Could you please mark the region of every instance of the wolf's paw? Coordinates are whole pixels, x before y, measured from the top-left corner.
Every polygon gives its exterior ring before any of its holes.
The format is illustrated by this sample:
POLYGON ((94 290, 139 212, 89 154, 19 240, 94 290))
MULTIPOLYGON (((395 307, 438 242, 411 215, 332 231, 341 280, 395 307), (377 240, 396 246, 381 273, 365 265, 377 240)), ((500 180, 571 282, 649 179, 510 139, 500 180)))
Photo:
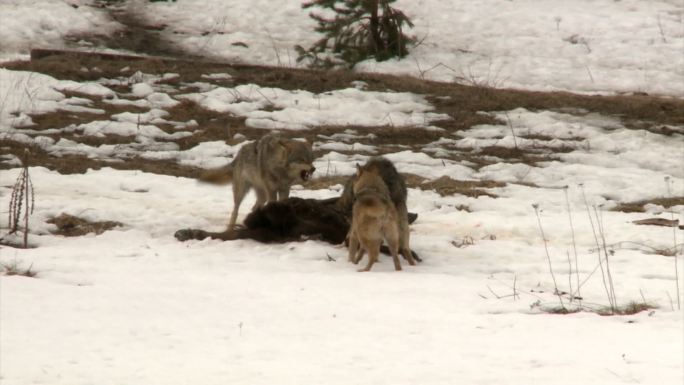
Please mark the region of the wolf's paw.
POLYGON ((210 235, 206 231, 198 229, 182 229, 175 232, 174 237, 181 242, 189 240, 201 240, 208 237, 210 235))

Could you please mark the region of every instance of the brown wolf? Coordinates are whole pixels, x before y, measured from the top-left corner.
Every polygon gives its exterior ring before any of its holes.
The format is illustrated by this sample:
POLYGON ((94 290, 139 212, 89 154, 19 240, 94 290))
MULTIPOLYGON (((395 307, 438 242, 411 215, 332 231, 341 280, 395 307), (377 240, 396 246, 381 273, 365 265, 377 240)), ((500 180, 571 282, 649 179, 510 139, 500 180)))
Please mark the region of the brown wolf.
POLYGON ((294 183, 307 181, 315 170, 311 145, 303 142, 284 138, 276 134, 270 134, 264 136, 257 141, 244 145, 239 151, 230 165, 226 168, 210 171, 201 176, 202 180, 215 183, 223 183, 232 182, 234 205, 227 228, 231 231, 235 226, 240 205, 242 201, 251 188, 255 190, 257 199, 252 211, 272 201, 281 201, 289 197, 290 188, 294 183))
POLYGON ((398 256, 398 251, 400 244, 399 220, 396 208, 390 197, 390 191, 381 177, 377 168, 369 168, 357 166, 357 175, 353 184, 354 202, 352 212, 352 223, 349 236, 349 260, 355 264, 359 262, 366 250, 368 254, 368 262, 365 268, 358 271, 369 271, 377 260, 383 238, 387 244, 394 263, 395 270, 401 270, 401 265, 398 256))
MULTIPOLYGON (((411 265, 415 265, 415 260, 421 260, 418 256, 410 250, 410 244, 409 221, 409 216, 406 203, 407 199, 407 189, 405 181, 403 177, 396 169, 392 162, 385 158, 381 157, 373 157, 362 167, 364 170, 373 171, 379 175, 389 191, 389 196, 395 207, 398 215, 399 225, 399 238, 400 242, 399 249, 400 253, 411 265)), ((339 208, 346 211, 351 211, 355 200, 354 183, 355 179, 351 178, 347 183, 341 196, 337 202, 339 208)))

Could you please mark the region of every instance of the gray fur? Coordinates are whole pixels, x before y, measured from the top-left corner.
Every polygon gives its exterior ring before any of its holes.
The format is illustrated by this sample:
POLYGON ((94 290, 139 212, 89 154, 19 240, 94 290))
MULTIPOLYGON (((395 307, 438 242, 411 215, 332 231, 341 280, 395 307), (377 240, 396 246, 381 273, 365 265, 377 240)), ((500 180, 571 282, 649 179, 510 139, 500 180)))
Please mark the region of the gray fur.
POLYGON ((290 187, 296 183, 306 181, 314 171, 312 150, 309 144, 294 140, 284 138, 276 134, 269 134, 254 142, 244 145, 240 150, 231 164, 234 207, 228 225, 229 230, 234 228, 237 218, 239 207, 242 201, 251 188, 255 190, 257 197, 253 210, 262 206, 271 201, 281 201, 289 197, 290 187))

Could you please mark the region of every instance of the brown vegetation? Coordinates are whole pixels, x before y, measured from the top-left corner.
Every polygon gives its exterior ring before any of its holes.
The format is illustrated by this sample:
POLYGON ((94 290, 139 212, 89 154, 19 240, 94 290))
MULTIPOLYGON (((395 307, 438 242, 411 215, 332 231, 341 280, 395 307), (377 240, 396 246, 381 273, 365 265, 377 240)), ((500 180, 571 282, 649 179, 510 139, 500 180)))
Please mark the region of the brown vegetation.
POLYGON ((114 221, 90 221, 64 213, 63 213, 58 216, 48 220, 47 223, 54 224, 57 228, 57 230, 51 232, 54 234, 68 237, 81 236, 90 233, 100 234, 115 227, 122 226, 122 223, 114 221))

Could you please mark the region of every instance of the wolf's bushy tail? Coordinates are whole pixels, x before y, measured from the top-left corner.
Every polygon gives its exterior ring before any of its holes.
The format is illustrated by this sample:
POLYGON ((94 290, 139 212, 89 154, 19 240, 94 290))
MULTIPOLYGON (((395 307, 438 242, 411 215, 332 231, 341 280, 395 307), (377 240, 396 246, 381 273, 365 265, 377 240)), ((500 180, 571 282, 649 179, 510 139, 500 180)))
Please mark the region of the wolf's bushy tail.
POLYGON ((217 185, 223 185, 230 184, 233 179, 233 168, 232 163, 223 167, 207 170, 201 173, 198 180, 202 182, 217 185))

